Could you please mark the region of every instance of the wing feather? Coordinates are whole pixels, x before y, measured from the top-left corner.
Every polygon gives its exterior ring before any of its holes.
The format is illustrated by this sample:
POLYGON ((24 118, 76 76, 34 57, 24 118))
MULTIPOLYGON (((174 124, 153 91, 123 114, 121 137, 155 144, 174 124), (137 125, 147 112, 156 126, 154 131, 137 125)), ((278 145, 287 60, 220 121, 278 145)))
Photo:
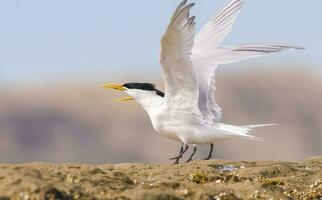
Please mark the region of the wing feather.
MULTIPOLYGON (((213 61, 216 65, 227 64, 238 62, 252 58, 254 58, 268 55, 272 53, 277 53, 283 51, 292 49, 297 50, 303 50, 304 48, 297 46, 292 45, 270 44, 244 44, 242 45, 238 45, 224 46, 215 50, 211 55, 216 57, 216 60, 212 59, 213 61)), ((206 59, 211 59, 211 57, 210 57, 206 59)))
POLYGON ((243 0, 232 0, 221 9, 201 30, 196 36, 195 44, 196 43, 198 48, 194 49, 194 51, 197 50, 201 51, 207 49, 210 45, 213 49, 219 46, 228 34, 232 27, 232 26, 244 3, 243 0))
POLYGON ((222 8, 202 29, 196 36, 194 46, 192 52, 192 58, 193 66, 195 70, 199 89, 199 108, 205 121, 209 123, 213 123, 222 120, 222 114, 221 109, 216 102, 214 94, 215 88, 215 71, 218 65, 233 63, 252 58, 266 55, 290 49, 303 49, 303 48, 291 45, 269 44, 256 44, 236 45, 220 47, 221 44, 230 31, 244 3, 244 0, 232 0, 222 8))
POLYGON ((206 123, 212 124, 222 119, 221 109, 216 103, 214 94, 215 88, 215 71, 218 65, 236 62, 251 58, 257 57, 290 49, 301 49, 303 48, 290 45, 268 44, 258 44, 238 45, 219 47, 230 31, 244 3, 244 0, 232 0, 227 4, 203 27, 199 33, 195 36, 195 17, 189 17, 190 10, 193 6, 193 3, 187 4, 187 0, 183 0, 176 9, 172 17, 168 27, 161 40, 161 45, 160 62, 162 66, 165 83, 165 94, 164 101, 168 108, 168 112, 174 116, 182 115, 187 116, 202 117, 206 123))
POLYGON ((214 94, 215 88, 215 71, 218 65, 214 62, 216 57, 209 58, 209 54, 219 47, 219 46, 228 34, 232 27, 238 14, 244 3, 243 0, 232 0, 222 8, 201 30, 196 36, 194 46, 192 52, 192 58, 193 66, 195 70, 198 84, 199 92, 199 98, 198 103, 199 107, 204 119, 206 123, 211 123, 222 120, 222 114, 221 109, 216 102, 214 94))
POLYGON ((165 83, 165 93, 164 102, 168 109, 168 114, 173 115, 178 117, 183 115, 188 118, 195 117, 202 118, 198 105, 198 89, 197 82, 191 60, 192 49, 194 44, 195 28, 195 16, 190 17, 189 15, 190 9, 195 5, 192 3, 188 5, 186 0, 185 0, 179 4, 173 15, 166 31, 161 40, 161 45, 160 62, 162 66, 165 83))

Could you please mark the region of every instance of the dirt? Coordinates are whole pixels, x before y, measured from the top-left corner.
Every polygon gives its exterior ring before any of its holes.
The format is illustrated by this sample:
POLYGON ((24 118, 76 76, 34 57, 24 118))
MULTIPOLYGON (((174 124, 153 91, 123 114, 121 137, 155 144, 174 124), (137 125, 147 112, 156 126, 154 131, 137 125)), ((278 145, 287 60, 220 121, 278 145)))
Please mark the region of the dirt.
POLYGON ((276 161, 261 161, 245 162, 215 160, 207 161, 196 161, 188 164, 172 165, 168 164, 156 165, 135 163, 123 164, 90 165, 78 164, 57 164, 35 163, 14 165, 10 164, 0 164, 0 200, 19 199, 25 200, 34 199, 64 200, 69 199, 102 199, 125 200, 179 200, 183 199, 194 200, 217 200, 246 199, 322 199, 322 157, 315 157, 302 162, 296 163, 276 161))

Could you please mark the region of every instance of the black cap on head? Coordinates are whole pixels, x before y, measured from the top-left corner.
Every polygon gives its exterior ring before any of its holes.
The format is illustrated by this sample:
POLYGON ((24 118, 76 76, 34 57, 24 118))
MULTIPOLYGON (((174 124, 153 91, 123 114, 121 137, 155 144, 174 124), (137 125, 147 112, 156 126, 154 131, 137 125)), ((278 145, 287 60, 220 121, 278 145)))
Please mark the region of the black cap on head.
POLYGON ((125 88, 132 89, 137 89, 149 91, 155 91, 157 95, 160 95, 158 96, 164 97, 164 93, 155 88, 155 85, 150 83, 127 83, 123 85, 125 88))
POLYGON ((146 90, 153 91, 155 89, 155 85, 154 84, 146 83, 127 83, 123 85, 125 87, 129 89, 137 89, 146 90))

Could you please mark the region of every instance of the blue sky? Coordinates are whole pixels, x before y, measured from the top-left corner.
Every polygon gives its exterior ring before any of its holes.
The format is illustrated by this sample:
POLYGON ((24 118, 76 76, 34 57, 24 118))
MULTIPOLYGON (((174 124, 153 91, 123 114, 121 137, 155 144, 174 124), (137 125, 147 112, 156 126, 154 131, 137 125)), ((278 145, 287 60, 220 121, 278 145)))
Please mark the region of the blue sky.
MULTIPOLYGON (((148 70, 159 72, 158 56, 159 50, 159 41, 173 11, 179 1, 173 0, 138 0, 134 1, 84 0, 1 0, 0 5, 0 82, 5 84, 35 82, 42 82, 46 80, 81 79, 90 79, 103 74, 107 76, 118 73, 125 73, 129 71, 144 71, 148 70)), ((267 62, 302 63, 313 67, 313 69, 322 72, 322 49, 321 45, 322 27, 319 23, 322 19, 322 0, 246 0, 246 4, 242 11, 232 32, 224 44, 252 43, 263 42, 294 44, 308 48, 303 52, 296 52, 292 51, 253 61, 263 63, 267 62)), ((197 15, 199 29, 221 7, 229 0, 196 0, 196 5, 193 10, 193 14, 197 15)))

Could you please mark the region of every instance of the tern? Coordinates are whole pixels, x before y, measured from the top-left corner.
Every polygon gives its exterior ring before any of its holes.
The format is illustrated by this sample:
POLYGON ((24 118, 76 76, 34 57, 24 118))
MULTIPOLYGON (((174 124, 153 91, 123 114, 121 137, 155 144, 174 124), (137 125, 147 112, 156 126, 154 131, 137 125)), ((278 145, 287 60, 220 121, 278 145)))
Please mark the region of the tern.
POLYGON ((227 4, 196 34, 196 27, 195 16, 190 16, 190 11, 195 3, 188 3, 184 0, 177 7, 161 40, 161 45, 160 62, 162 66, 164 82, 165 93, 157 89, 154 84, 148 83, 104 84, 104 87, 121 91, 129 96, 118 100, 123 101, 135 100, 143 107, 150 117, 153 127, 155 131, 166 137, 180 142, 181 144, 179 155, 173 158, 176 165, 189 148, 189 144, 193 146, 193 151, 187 162, 191 161, 197 150, 197 145, 210 145, 210 151, 206 160, 212 159, 214 144, 219 141, 232 138, 239 138, 243 139, 261 141, 261 139, 250 135, 253 129, 260 127, 272 126, 276 124, 271 124, 240 126, 226 124, 222 122, 222 111, 215 99, 215 70, 220 65, 229 64, 256 57, 264 56, 268 54, 290 49, 303 49, 303 48, 291 45, 271 44, 249 44, 226 46, 222 46, 221 44, 230 31, 244 3, 244 0, 232 0, 227 4))

